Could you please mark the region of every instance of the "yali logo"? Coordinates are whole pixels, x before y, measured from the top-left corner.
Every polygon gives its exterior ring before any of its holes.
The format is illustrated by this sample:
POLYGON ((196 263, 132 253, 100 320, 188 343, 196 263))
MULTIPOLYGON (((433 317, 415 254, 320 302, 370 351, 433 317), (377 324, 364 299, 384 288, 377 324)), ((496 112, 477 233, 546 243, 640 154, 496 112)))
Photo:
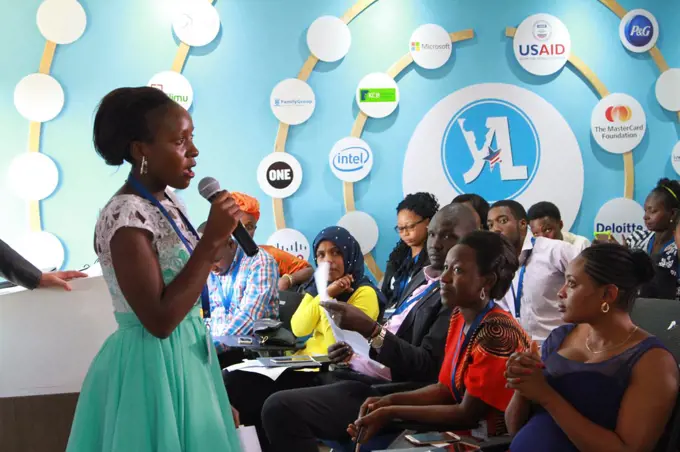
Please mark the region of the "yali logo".
POLYGON ((370 171, 372 167, 373 161, 372 151, 366 142, 356 137, 347 137, 338 141, 333 147, 329 156, 329 163, 335 176, 346 182, 356 182, 364 178, 370 171))
POLYGON ((460 193, 471 192, 477 193, 488 199, 511 199, 521 194, 531 181, 538 167, 540 156, 540 143, 534 125, 527 115, 515 105, 500 99, 481 99, 465 106, 453 116, 446 131, 442 145, 442 162, 450 182, 460 193), (470 168, 461 173, 460 166, 470 168), (499 166, 499 171, 494 171, 495 166, 499 166))

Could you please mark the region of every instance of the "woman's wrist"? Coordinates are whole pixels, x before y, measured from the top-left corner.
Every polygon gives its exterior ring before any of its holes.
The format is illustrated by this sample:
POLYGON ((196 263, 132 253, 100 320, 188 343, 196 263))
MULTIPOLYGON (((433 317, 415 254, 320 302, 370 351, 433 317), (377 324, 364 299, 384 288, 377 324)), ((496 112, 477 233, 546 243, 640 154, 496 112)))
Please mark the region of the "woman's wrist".
POLYGON ((295 282, 293 276, 289 274, 285 274, 280 278, 286 279, 289 281, 290 287, 294 286, 295 284, 295 282))

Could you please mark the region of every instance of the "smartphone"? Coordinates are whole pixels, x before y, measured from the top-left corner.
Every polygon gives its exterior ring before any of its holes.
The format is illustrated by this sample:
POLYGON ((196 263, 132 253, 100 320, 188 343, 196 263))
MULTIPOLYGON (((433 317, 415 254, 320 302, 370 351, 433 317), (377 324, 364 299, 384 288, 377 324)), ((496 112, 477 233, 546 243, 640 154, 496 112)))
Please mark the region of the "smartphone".
POLYGON ((608 242, 613 234, 609 231, 604 231, 606 232, 597 232, 594 234, 595 240, 604 242, 608 242))
POLYGON ((418 434, 410 435, 406 435, 405 438, 406 440, 415 445, 425 445, 443 443, 449 443, 458 442, 462 439, 454 433, 450 432, 429 432, 427 433, 418 434))
POLYGON ((238 345, 252 345, 253 343, 253 339, 249 337, 239 337, 237 341, 238 345))

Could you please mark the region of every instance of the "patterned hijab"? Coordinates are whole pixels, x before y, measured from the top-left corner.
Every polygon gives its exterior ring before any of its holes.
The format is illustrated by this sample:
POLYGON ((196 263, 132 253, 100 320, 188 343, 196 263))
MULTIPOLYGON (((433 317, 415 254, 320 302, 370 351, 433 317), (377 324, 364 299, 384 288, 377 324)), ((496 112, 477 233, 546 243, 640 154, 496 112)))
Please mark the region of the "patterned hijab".
MULTIPOLYGON (((369 286, 373 288, 377 294, 381 310, 384 306, 386 301, 382 294, 365 274, 364 259, 359 243, 356 240, 346 229, 337 226, 333 226, 324 229, 315 238, 313 244, 313 255, 315 263, 317 265, 316 255, 319 245, 325 241, 331 241, 341 252, 343 257, 344 269, 344 275, 352 275, 353 279, 352 287, 355 291, 360 287, 365 286, 369 286)), ((305 288, 305 292, 313 296, 319 295, 313 278, 305 288)), ((348 293, 346 292, 337 297, 338 301, 347 302, 353 292, 348 293)))

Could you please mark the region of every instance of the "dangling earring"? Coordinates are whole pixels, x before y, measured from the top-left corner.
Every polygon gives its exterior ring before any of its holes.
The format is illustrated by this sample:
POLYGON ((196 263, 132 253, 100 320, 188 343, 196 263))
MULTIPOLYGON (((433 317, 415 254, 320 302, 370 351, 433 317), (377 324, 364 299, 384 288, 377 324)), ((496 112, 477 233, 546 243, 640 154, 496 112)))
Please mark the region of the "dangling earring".
POLYGON ((142 159, 140 167, 140 175, 144 175, 147 174, 148 170, 148 166, 147 161, 145 156, 143 156, 142 159))
POLYGON ((608 313, 610 309, 610 305, 606 302, 603 302, 601 305, 601 309, 602 313, 608 313))
POLYGON ((483 287, 480 292, 480 295, 479 296, 481 300, 485 300, 486 298, 485 290, 483 287))

